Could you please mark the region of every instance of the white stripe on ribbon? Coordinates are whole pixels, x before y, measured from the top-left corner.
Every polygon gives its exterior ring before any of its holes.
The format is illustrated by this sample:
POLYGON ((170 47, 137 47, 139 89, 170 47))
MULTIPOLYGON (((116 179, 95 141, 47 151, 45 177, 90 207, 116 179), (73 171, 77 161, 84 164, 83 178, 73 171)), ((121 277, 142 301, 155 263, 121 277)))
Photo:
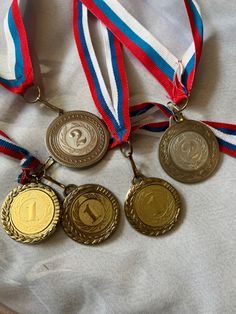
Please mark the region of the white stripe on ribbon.
POLYGON ((116 0, 102 0, 112 9, 110 10, 114 11, 119 18, 141 38, 153 48, 174 70, 174 72, 176 68, 178 63, 178 59, 163 45, 138 21, 116 0))
POLYGON ((107 105, 117 121, 119 122, 117 111, 118 103, 118 96, 116 97, 113 96, 117 93, 117 87, 116 87, 114 74, 111 61, 111 54, 109 46, 108 31, 106 27, 102 23, 101 25, 102 33, 104 41, 104 45, 106 54, 106 63, 110 82, 111 86, 111 93, 114 98, 116 102, 113 103, 110 96, 103 77, 94 49, 91 38, 88 22, 88 11, 87 7, 83 5, 83 19, 82 21, 84 32, 86 43, 95 72, 99 82, 100 88, 107 105))
POLYGON ((118 91, 116 82, 113 69, 111 52, 110 48, 109 39, 108 30, 100 20, 99 21, 99 25, 103 36, 104 46, 106 61, 107 68, 110 86, 111 88, 111 93, 112 99, 111 103, 113 104, 114 109, 116 113, 116 118, 118 118, 118 91))
POLYGON ((227 142, 236 146, 236 137, 235 135, 227 134, 226 134, 221 131, 216 129, 217 128, 212 127, 207 124, 205 124, 206 126, 212 130, 216 137, 217 137, 227 142))
POLYGON ((182 63, 184 68, 186 68, 186 67, 191 59, 195 53, 195 46, 193 41, 192 43, 185 53, 182 58, 182 63))
POLYGON ((4 52, 5 53, 0 55, 0 77, 1 77, 7 80, 12 80, 16 79, 15 71, 16 57, 16 51, 13 38, 10 31, 9 26, 8 19, 9 13, 9 9, 8 7, 7 13, 4 19, 3 25, 4 35, 3 39, 1 42, 1 46, 4 48, 1 48, 4 52))
POLYGON ((16 145, 13 141, 6 137, 2 135, 0 135, 0 140, 2 140, 11 144, 12 144, 16 145))

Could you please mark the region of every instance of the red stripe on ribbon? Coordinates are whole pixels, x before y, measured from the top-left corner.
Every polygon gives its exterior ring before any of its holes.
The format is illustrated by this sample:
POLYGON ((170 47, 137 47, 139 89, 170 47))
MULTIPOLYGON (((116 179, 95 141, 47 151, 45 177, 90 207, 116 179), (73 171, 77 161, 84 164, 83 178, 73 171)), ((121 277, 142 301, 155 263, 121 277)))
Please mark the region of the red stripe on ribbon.
MULTIPOLYGON (((174 91, 173 101, 177 102, 181 102, 182 100, 186 99, 186 95, 183 90, 178 88, 174 88, 173 83, 156 65, 142 49, 141 49, 135 44, 123 33, 122 33, 118 27, 115 26, 103 12, 103 11, 94 4, 92 0, 80 0, 83 4, 87 6, 90 11, 99 19, 105 24, 108 29, 110 29, 113 34, 130 50, 133 55, 141 61, 144 65, 152 74, 163 86, 171 97, 173 93, 173 87, 174 91)), ((77 1, 79 0, 74 0, 77 1)))
POLYGON ((84 54, 83 48, 79 39, 78 22, 79 15, 78 10, 78 0, 74 0, 74 6, 73 25, 74 33, 76 42, 82 65, 83 65, 84 70, 90 89, 92 96, 97 107, 102 116, 102 117, 109 129, 112 136, 114 137, 115 141, 113 145, 118 145, 116 144, 119 143, 118 135, 117 137, 116 131, 109 118, 105 111, 103 109, 97 96, 96 91, 93 87, 94 86, 93 81, 93 79, 91 73, 90 73, 86 58, 84 54))
POLYGON ((206 121, 202 121, 205 123, 215 128, 223 128, 227 129, 236 130, 236 125, 232 124, 218 122, 206 121))
POLYGON ((21 153, 17 152, 11 150, 6 147, 0 146, 0 152, 6 155, 14 158, 18 160, 22 160, 24 157, 25 156, 21 153))
POLYGON ((20 12, 17 0, 13 0, 12 5, 12 10, 14 21, 20 37, 21 50, 23 59, 24 67, 24 71, 25 81, 19 86, 15 88, 11 88, 11 91, 15 93, 24 93, 26 89, 32 85, 33 83, 33 71, 29 52, 26 33, 20 12))

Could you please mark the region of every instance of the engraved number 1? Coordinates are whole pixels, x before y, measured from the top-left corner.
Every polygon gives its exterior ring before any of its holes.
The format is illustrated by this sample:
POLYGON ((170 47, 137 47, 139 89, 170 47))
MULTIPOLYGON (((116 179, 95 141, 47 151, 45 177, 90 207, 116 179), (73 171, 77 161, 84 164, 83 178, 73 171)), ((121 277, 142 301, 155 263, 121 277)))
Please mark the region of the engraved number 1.
POLYGON ((28 214, 28 221, 35 221, 37 219, 36 214, 36 203, 35 201, 29 205, 28 208, 29 209, 28 214))
POLYGON ((90 216, 93 221, 93 223, 101 216, 97 216, 93 213, 88 204, 87 203, 86 209, 85 207, 84 213, 86 213, 90 216))

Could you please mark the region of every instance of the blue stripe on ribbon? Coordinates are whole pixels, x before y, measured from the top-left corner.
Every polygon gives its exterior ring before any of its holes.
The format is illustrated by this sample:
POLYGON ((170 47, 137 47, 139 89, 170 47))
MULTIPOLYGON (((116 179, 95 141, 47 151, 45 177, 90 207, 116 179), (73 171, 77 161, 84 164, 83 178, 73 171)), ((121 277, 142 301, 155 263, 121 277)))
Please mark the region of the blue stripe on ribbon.
POLYGON ((138 116, 145 113, 146 112, 150 109, 156 106, 153 104, 148 104, 148 105, 141 109, 138 109, 134 111, 130 111, 130 117, 138 116))
MULTIPOLYGON (((203 24, 202 19, 195 5, 192 0, 189 0, 188 2, 191 10, 195 25, 202 40, 203 40, 203 24)), ((186 66, 182 75, 182 82, 186 90, 187 81, 189 76, 193 69, 195 65, 196 54, 194 52, 194 54, 191 58, 186 66)))
POLYGON ((174 115, 173 114, 171 110, 167 107, 164 105, 159 104, 162 108, 162 110, 166 111, 166 113, 170 116, 174 115))
POLYGON ((80 17, 78 20, 78 30, 80 38, 81 44, 82 44, 85 57, 86 58, 90 73, 91 73, 94 84, 96 91, 96 93, 103 108, 106 113, 109 117, 112 122, 113 126, 115 127, 116 131, 120 128, 112 113, 107 105, 102 93, 96 73, 94 68, 92 62, 88 49, 85 38, 82 20, 83 20, 82 15, 83 15, 82 4, 79 0, 78 5, 78 12, 80 17))
POLYGON ((219 145, 223 146, 231 150, 236 151, 236 145, 229 143, 225 141, 224 140, 217 137, 217 139, 219 143, 219 145))
POLYGON ((26 156, 29 155, 29 152, 25 149, 14 144, 3 140, 1 138, 0 140, 0 146, 4 147, 12 151, 15 151, 17 153, 21 153, 26 156))
POLYGON ((219 127, 215 127, 214 125, 214 128, 226 134, 232 135, 236 135, 236 130, 225 128, 219 127))
POLYGON ((193 15, 194 23, 195 24, 197 29, 198 29, 198 32, 201 38, 203 39, 203 24, 201 16, 200 16, 198 11, 195 5, 192 0, 189 0, 189 4, 191 11, 193 15))
POLYGON ((186 88, 187 82, 187 80, 194 67, 195 63, 195 53, 191 58, 186 66, 182 75, 182 82, 185 88, 186 88))
POLYGON ((120 125, 119 130, 117 133, 118 136, 120 141, 122 141, 123 136, 125 135, 126 131, 124 123, 123 110, 123 98, 124 100, 123 88, 122 84, 118 67, 116 54, 114 40, 114 36, 107 28, 108 33, 109 43, 110 47, 111 55, 112 66, 116 83, 118 94, 118 117, 120 125))
POLYGON ((151 126, 145 125, 147 126, 143 126, 142 129, 153 132, 163 132, 169 127, 168 125, 161 127, 157 127, 151 126))
POLYGON ((116 15, 108 5, 101 0, 94 0, 93 2, 107 15, 112 22, 114 24, 130 39, 145 52, 154 63, 160 69, 168 76, 171 81, 173 81, 174 77, 174 70, 156 51, 146 42, 141 38, 131 29, 116 15))
POLYGON ((11 80, 3 79, 5 78, 0 78, 0 82, 10 87, 17 87, 21 85, 25 79, 24 72, 24 66, 21 48, 20 36, 14 20, 12 10, 12 6, 9 10, 8 17, 8 22, 9 28, 15 47, 15 56, 16 60, 15 69, 15 73, 16 79, 11 80))

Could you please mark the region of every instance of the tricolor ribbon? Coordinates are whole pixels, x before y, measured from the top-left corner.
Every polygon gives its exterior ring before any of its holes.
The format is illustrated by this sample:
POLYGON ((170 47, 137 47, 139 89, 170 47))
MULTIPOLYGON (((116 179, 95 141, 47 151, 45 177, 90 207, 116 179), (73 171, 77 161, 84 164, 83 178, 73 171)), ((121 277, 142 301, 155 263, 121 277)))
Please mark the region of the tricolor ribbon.
POLYGON ((0 84, 10 91, 14 93, 18 93, 22 94, 27 88, 33 84, 33 71, 28 47, 26 34, 24 26, 20 12, 19 6, 20 0, 13 0, 5 18, 3 26, 3 39, 1 42, 2 49, 0 50, 5 52, 0 55, 0 84))
MULTIPOLYGON (((157 118, 154 114, 157 113, 159 107, 161 114, 168 118, 172 117, 172 112, 168 108, 163 105, 156 103, 141 103, 143 104, 135 105, 130 107, 130 113, 132 124, 132 131, 134 132, 139 130, 142 134, 154 135, 160 137, 165 131, 169 126, 169 120, 164 120, 156 122, 157 118), (156 112, 153 109, 156 108, 156 112)), ((216 137, 218 141, 219 145, 221 151, 231 156, 236 157, 236 125, 232 124, 218 122, 204 121, 200 121, 205 124, 212 130, 216 137)))
POLYGON ((18 182, 22 184, 25 184, 30 173, 36 169, 41 165, 40 161, 32 155, 31 155, 29 151, 13 142, 8 136, 8 135, 1 130, 0 131, 0 153, 4 154, 13 158, 20 161, 22 171, 20 175, 18 177, 18 182))
POLYGON ((172 101, 177 104, 189 96, 192 86, 195 73, 200 59, 203 39, 203 25, 200 10, 196 1, 192 0, 184 0, 184 2, 189 20, 193 38, 192 43, 180 60, 176 57, 164 46, 145 28, 141 24, 116 0, 80 0, 98 19, 102 21, 107 28, 111 30, 114 35, 119 39, 121 43, 129 49, 132 53, 164 87, 172 101))
MULTIPOLYGON (((177 104, 188 97, 190 94, 194 78, 200 59, 202 49, 203 37, 203 24, 199 6, 195 0, 184 0, 186 10, 189 20, 193 41, 181 59, 180 61, 130 14, 117 0, 79 0, 120 40, 120 42, 129 49, 132 53, 164 87, 172 101, 177 104)), ((130 107, 130 115, 132 122, 132 131, 140 130, 144 133, 161 135, 169 126, 169 121, 156 122, 156 118, 152 115, 159 110, 165 117, 170 117, 173 113, 165 106, 158 103, 144 103, 130 107)), ((224 123, 205 121, 201 121, 210 127, 217 137, 221 151, 230 155, 236 157, 236 125, 224 123)))
POLYGON ((113 147, 128 139, 130 132, 130 126, 128 98, 128 86, 125 72, 120 42, 99 20, 103 37, 106 56, 107 71, 109 76, 111 94, 111 98, 110 96, 100 69, 94 48, 92 42, 89 28, 88 15, 88 9, 80 1, 74 0, 74 35, 82 65, 86 76, 94 102, 109 130, 113 139, 111 146, 113 147))

